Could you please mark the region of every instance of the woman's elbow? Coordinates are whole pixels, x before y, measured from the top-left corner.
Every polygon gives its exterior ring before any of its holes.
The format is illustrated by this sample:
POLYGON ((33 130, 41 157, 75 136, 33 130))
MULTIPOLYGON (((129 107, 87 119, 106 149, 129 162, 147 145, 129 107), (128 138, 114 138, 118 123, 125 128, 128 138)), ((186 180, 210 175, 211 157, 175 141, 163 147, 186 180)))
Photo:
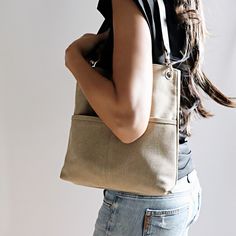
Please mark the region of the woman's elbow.
POLYGON ((139 117, 138 119, 133 115, 127 116, 127 113, 126 116, 122 118, 121 116, 118 120, 117 118, 117 120, 114 132, 113 132, 120 141, 127 144, 131 143, 135 141, 143 135, 147 128, 148 122, 149 121, 145 121, 144 118, 139 117))

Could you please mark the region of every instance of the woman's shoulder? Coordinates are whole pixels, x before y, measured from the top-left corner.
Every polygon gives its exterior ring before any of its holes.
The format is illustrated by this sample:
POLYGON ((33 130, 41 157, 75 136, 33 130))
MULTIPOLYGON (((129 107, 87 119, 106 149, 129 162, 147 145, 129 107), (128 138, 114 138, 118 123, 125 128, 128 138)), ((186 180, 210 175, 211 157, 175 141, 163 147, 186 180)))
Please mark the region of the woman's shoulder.
MULTIPOLYGON (((160 16, 158 2, 158 0, 131 0, 135 3, 146 20, 149 26, 152 37, 153 45, 153 63, 162 63, 162 59, 163 55, 161 43, 162 39, 161 33, 160 16)), ((178 59, 182 57, 181 51, 183 48, 185 41, 185 34, 184 30, 180 27, 178 27, 178 22, 176 16, 173 0, 160 0, 163 1, 166 9, 166 18, 168 27, 169 37, 171 49, 171 57, 174 59, 178 59)), ((100 32, 110 27, 112 28, 112 0, 98 0, 97 10, 104 16, 105 19, 102 26, 100 27, 99 32, 100 32)), ((109 43, 113 43, 110 40, 109 43)))

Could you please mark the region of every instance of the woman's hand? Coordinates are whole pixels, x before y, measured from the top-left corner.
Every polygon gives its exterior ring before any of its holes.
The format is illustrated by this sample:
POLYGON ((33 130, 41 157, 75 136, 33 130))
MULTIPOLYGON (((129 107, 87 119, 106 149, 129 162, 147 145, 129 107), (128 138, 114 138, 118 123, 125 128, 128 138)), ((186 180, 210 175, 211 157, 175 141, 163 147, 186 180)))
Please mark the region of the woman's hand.
POLYGON ((72 70, 73 66, 75 66, 77 59, 81 56, 87 60, 89 60, 88 55, 95 51, 96 48, 107 39, 109 32, 109 28, 108 30, 102 33, 98 34, 86 33, 76 40, 74 41, 66 48, 65 53, 65 64, 68 69, 72 70))

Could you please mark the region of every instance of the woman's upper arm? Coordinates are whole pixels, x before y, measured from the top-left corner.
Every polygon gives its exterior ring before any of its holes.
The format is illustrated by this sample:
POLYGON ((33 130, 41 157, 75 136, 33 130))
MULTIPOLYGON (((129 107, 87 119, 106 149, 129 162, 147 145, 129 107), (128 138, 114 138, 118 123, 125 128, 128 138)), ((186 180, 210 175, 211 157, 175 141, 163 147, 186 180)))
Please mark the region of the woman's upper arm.
POLYGON ((129 143, 135 140, 143 134, 147 127, 149 119, 151 107, 153 73, 152 66, 152 45, 150 29, 146 20, 133 0, 112 0, 113 27, 114 37, 113 60, 113 79, 117 95, 118 108, 117 127, 115 132, 120 139, 124 142, 129 143))

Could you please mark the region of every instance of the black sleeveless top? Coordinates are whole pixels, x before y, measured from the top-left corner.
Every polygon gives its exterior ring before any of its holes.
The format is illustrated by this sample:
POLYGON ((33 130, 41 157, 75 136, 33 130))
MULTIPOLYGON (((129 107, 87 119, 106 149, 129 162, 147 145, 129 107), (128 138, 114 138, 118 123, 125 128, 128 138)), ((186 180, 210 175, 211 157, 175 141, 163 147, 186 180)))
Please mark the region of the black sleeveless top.
MULTIPOLYGON (((145 18, 149 26, 151 34, 152 40, 152 53, 153 63, 163 64, 164 58, 163 51, 161 47, 162 38, 160 16, 158 4, 157 0, 133 0, 140 10, 145 18)), ((112 74, 112 64, 113 42, 113 36, 112 13, 112 0, 99 0, 97 7, 97 9, 105 18, 103 22, 98 31, 98 33, 103 32, 110 28, 109 36, 106 41, 99 61, 95 65, 104 68, 109 72, 107 73, 112 74)), ((163 0, 166 8, 166 18, 168 30, 170 46, 170 60, 181 59, 182 55, 180 52, 184 45, 185 35, 184 29, 178 26, 175 12, 173 0, 163 0)), ((178 173, 178 179, 182 178, 189 173, 194 169, 192 158, 192 154, 191 150, 189 146, 188 137, 182 133, 180 128, 179 135, 179 150, 178 173)), ((175 67, 179 64, 178 63, 172 66, 175 67)))

